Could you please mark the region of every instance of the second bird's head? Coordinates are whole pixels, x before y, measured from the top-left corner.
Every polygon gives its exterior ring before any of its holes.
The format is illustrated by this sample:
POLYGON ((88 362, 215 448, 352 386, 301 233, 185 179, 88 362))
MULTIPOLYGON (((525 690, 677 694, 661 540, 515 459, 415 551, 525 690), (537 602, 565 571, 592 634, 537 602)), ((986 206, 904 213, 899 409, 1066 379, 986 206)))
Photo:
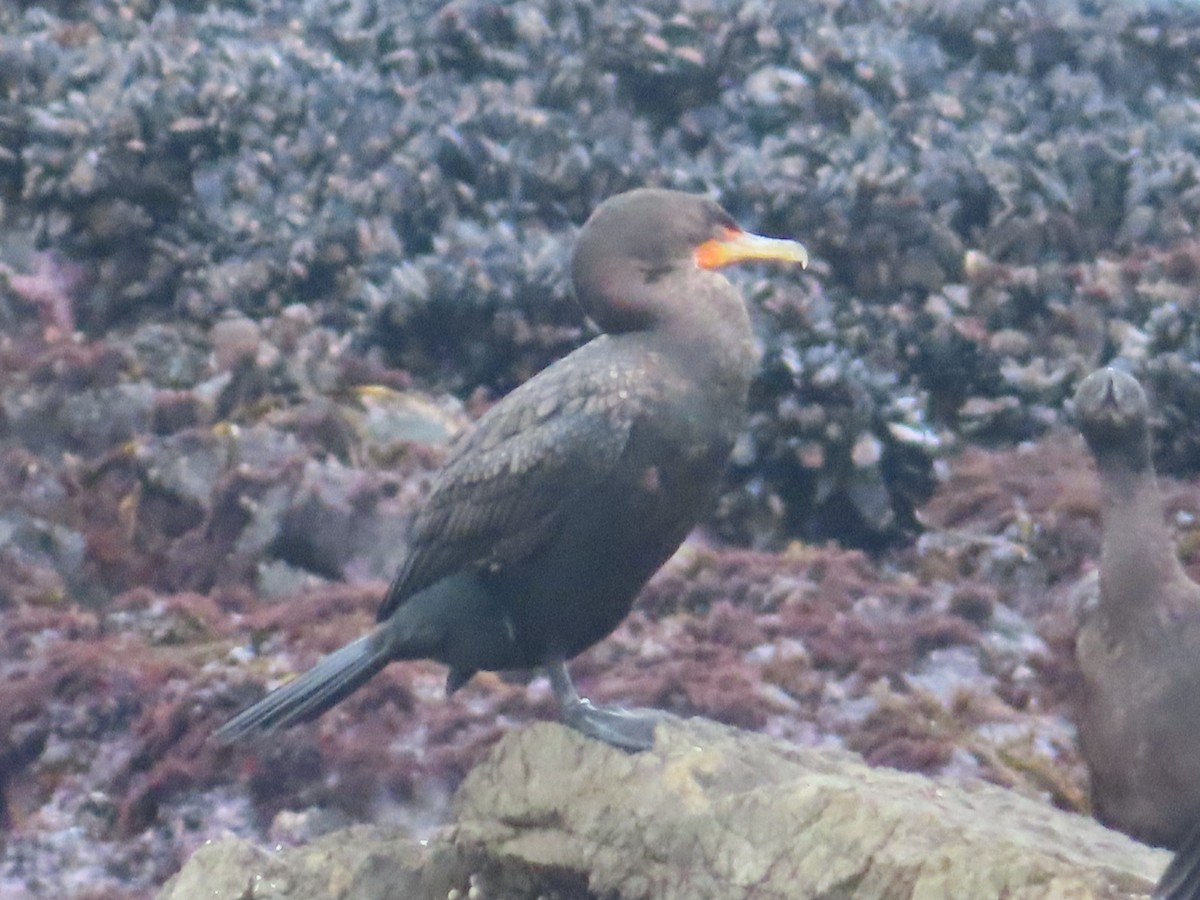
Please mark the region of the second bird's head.
POLYGON ((1117 369, 1105 368, 1093 372, 1080 383, 1074 398, 1074 411, 1078 426, 1100 467, 1115 465, 1136 471, 1150 467, 1151 454, 1149 422, 1150 405, 1144 390, 1134 377, 1117 369))

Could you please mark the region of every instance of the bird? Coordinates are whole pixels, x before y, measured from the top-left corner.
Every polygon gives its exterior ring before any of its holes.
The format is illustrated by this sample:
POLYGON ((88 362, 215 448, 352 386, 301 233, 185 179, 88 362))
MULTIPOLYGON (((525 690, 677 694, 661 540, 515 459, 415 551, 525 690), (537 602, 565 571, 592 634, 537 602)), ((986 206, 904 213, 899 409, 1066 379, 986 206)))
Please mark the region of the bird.
MULTIPOLYGON (((1078 426, 1096 463, 1102 490, 1102 539, 1097 592, 1078 610, 1075 652, 1082 681, 1075 715, 1081 750, 1090 775, 1093 810, 1098 820, 1145 842, 1174 849, 1191 846, 1190 855, 1200 857, 1200 799, 1200 603, 1200 586, 1190 579, 1176 555, 1152 461, 1149 400, 1135 377, 1108 367, 1088 375, 1078 386, 1073 403, 1078 426)), ((1156 897, 1180 899, 1200 895, 1181 885, 1190 867, 1184 854, 1168 873, 1176 885, 1168 892, 1165 878, 1156 897)))
POLYGON ((1200 823, 1196 823, 1184 838, 1177 848, 1174 856, 1158 882, 1152 895, 1152 900, 1200 900, 1200 823))
POLYGON ((719 269, 735 263, 765 259, 807 267, 808 254, 802 243, 745 232, 719 204, 703 196, 659 188, 639 188, 608 198, 595 209, 578 234, 569 263, 574 296, 601 333, 526 381, 490 408, 452 447, 409 531, 405 552, 381 603, 375 627, 229 720, 213 736, 226 743, 314 719, 394 661, 428 658, 448 665, 447 695, 465 685, 477 671, 545 669, 565 724, 586 735, 631 752, 650 748, 662 712, 592 704, 577 693, 566 663, 611 633, 629 612, 640 589, 679 546, 712 501, 743 420, 758 356, 746 304, 719 269))

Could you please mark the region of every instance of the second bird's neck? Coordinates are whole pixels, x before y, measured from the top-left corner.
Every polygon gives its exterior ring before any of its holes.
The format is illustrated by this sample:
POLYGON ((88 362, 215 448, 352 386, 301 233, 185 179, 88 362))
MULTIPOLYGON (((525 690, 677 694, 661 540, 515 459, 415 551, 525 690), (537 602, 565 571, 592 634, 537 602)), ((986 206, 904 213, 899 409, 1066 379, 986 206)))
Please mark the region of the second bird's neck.
POLYGON ((1101 469, 1104 486, 1102 555, 1101 560, 1101 606, 1106 615, 1115 620, 1128 621, 1155 610, 1160 598, 1165 595, 1164 586, 1183 576, 1170 530, 1165 523, 1162 499, 1153 471, 1134 472, 1124 468, 1101 469))

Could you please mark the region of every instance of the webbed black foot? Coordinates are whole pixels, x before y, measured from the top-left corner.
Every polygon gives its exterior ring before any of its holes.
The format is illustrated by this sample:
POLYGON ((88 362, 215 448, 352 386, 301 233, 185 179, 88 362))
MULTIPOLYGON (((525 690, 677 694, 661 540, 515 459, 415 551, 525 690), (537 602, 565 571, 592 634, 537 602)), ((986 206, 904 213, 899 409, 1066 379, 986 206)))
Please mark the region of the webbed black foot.
POLYGON ((651 709, 628 709, 612 706, 597 706, 579 696, 564 663, 560 661, 546 666, 552 687, 559 702, 563 723, 588 736, 625 750, 637 752, 653 748, 655 737, 655 726, 666 717, 665 713, 651 709))
POLYGON ((664 714, 652 709, 628 709, 612 706, 596 706, 582 698, 576 705, 562 708, 563 722, 570 727, 588 736, 625 750, 636 752, 652 749, 655 739, 655 726, 664 718, 664 714))

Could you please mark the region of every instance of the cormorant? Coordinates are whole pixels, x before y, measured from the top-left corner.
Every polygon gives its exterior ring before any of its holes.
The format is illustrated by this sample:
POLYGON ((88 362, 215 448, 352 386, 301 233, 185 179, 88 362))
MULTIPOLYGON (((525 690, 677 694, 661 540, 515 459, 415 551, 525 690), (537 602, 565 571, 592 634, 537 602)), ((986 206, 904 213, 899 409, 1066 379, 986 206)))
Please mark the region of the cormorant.
POLYGON ((379 609, 376 629, 328 656, 222 726, 215 735, 225 741, 314 719, 394 660, 432 658, 449 666, 447 689, 452 693, 478 671, 546 667, 566 724, 603 741, 635 751, 652 746, 656 712, 594 706, 577 695, 565 662, 609 634, 627 614, 638 591, 679 545, 709 505, 742 422, 757 357, 745 303, 718 268, 750 259, 808 263, 803 245, 746 233, 715 201, 662 189, 638 189, 608 199, 593 212, 578 236, 570 264, 575 296, 603 334, 551 365, 496 403, 452 449, 411 529, 406 553, 379 609))
POLYGON ((1141 840, 1181 851, 1154 893, 1158 900, 1196 900, 1200 895, 1200 704, 1200 586, 1189 578, 1177 558, 1152 463, 1148 399, 1136 378, 1110 367, 1091 373, 1079 386, 1074 399, 1078 425, 1096 461, 1102 487, 1102 541, 1098 595, 1080 610, 1075 652, 1083 681, 1076 716, 1081 748, 1090 773, 1093 808, 1098 819, 1141 840))

